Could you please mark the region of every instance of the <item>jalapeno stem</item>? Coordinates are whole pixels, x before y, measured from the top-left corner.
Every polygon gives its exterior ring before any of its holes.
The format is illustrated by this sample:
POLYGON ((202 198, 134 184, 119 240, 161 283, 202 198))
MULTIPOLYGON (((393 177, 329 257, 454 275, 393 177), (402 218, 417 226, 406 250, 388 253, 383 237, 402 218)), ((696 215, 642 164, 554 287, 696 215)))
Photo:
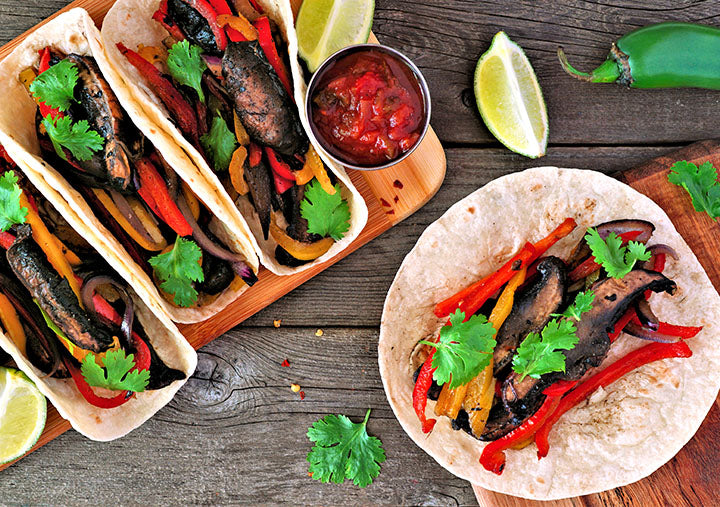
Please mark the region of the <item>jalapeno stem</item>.
POLYGON ((563 47, 559 47, 557 53, 561 64, 564 70, 570 75, 582 81, 597 83, 606 83, 615 82, 622 76, 622 71, 619 64, 613 59, 608 59, 590 73, 583 72, 576 69, 570 64, 562 48, 563 47))

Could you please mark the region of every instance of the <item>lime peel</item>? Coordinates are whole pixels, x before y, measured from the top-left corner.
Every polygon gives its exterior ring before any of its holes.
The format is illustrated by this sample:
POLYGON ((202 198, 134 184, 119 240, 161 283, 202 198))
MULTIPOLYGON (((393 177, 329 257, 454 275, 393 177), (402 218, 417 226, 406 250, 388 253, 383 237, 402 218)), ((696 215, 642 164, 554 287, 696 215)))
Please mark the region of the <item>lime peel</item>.
POLYGON ((32 381, 21 371, 5 367, 0 367, 0 464, 10 463, 22 456, 32 448, 38 440, 44 429, 47 415, 47 403, 45 398, 32 381))

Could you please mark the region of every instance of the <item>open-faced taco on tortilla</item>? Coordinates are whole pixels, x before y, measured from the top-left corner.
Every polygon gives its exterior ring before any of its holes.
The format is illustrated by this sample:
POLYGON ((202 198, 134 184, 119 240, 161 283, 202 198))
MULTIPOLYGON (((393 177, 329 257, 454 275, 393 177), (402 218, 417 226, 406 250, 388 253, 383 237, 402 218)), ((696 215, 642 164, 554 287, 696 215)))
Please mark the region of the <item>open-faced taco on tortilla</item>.
POLYGON ((214 185, 238 220, 247 220, 256 241, 261 262, 276 274, 291 274, 334 256, 357 236, 367 221, 367 208, 343 169, 322 160, 308 139, 298 104, 303 104, 305 87, 298 61, 292 11, 288 0, 119 0, 108 12, 101 31, 110 60, 126 81, 149 118, 175 138, 177 150, 188 154, 206 179, 214 185))
POLYGON ((28 180, 0 146, 0 348, 8 352, 18 365, 79 432, 94 440, 110 440, 122 436, 141 424, 169 401, 194 370, 197 360, 193 349, 157 305, 146 305, 107 262, 127 270, 115 257, 101 255, 84 240, 84 231, 72 228, 82 221, 73 214, 68 222, 45 197, 54 190, 45 187, 42 193, 28 180))
POLYGON ((658 205, 631 188, 598 172, 540 167, 500 178, 459 202, 425 232, 404 261, 389 292, 384 309, 379 346, 380 370, 388 398, 405 431, 448 470, 485 488, 522 497, 547 500, 582 495, 617 487, 645 477, 670 459, 693 436, 716 397, 720 385, 717 313, 720 309, 720 298, 693 254, 658 205))
POLYGON ((75 8, 43 26, 23 41, 0 65, 2 88, 7 104, 0 113, 0 135, 7 150, 27 171, 34 184, 40 177, 64 199, 53 204, 62 212, 67 207, 82 218, 88 239, 103 251, 111 251, 134 267, 137 280, 146 285, 175 321, 194 322, 205 319, 220 310, 256 281, 258 262, 249 230, 242 224, 233 224, 217 193, 198 172, 186 155, 171 148, 172 139, 147 121, 121 80, 107 61, 97 28, 84 10, 75 8), (175 169, 183 167, 184 181, 178 177, 175 169))

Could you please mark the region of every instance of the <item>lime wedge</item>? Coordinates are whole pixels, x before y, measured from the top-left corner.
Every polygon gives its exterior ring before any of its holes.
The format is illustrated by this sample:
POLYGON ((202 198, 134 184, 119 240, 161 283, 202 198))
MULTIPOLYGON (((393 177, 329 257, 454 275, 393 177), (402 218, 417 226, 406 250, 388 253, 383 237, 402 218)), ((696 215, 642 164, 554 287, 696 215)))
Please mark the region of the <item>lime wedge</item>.
POLYGON ((299 54, 306 61, 309 71, 314 72, 326 58, 342 48, 355 44, 366 43, 372 27, 374 12, 374 0, 304 0, 297 17, 296 26, 298 40, 299 54))
POLYGON ((24 373, 15 369, 0 367, 0 465, 12 461, 20 457, 33 447, 42 433, 45 425, 47 409, 46 399, 33 383, 24 373))
POLYGON ((489 49, 479 59, 475 72, 474 83, 477 105, 484 122, 492 134, 510 150, 531 158, 538 158, 545 154, 548 136, 548 120, 544 99, 531 64, 521 48, 509 39, 503 31, 496 33, 489 49))

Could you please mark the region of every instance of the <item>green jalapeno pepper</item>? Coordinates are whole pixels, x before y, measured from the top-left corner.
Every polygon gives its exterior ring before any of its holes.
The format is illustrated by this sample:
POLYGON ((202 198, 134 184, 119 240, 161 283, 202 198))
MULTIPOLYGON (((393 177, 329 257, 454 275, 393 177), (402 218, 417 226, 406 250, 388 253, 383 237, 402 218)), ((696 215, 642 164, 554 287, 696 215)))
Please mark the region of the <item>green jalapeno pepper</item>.
POLYGON ((562 49, 558 48, 558 55, 564 70, 574 77, 588 82, 601 83, 615 82, 635 88, 675 88, 690 87, 720 90, 720 28, 689 23, 667 22, 644 27, 629 33, 613 43, 610 53, 606 61, 590 73, 578 71, 570 65, 562 49))

